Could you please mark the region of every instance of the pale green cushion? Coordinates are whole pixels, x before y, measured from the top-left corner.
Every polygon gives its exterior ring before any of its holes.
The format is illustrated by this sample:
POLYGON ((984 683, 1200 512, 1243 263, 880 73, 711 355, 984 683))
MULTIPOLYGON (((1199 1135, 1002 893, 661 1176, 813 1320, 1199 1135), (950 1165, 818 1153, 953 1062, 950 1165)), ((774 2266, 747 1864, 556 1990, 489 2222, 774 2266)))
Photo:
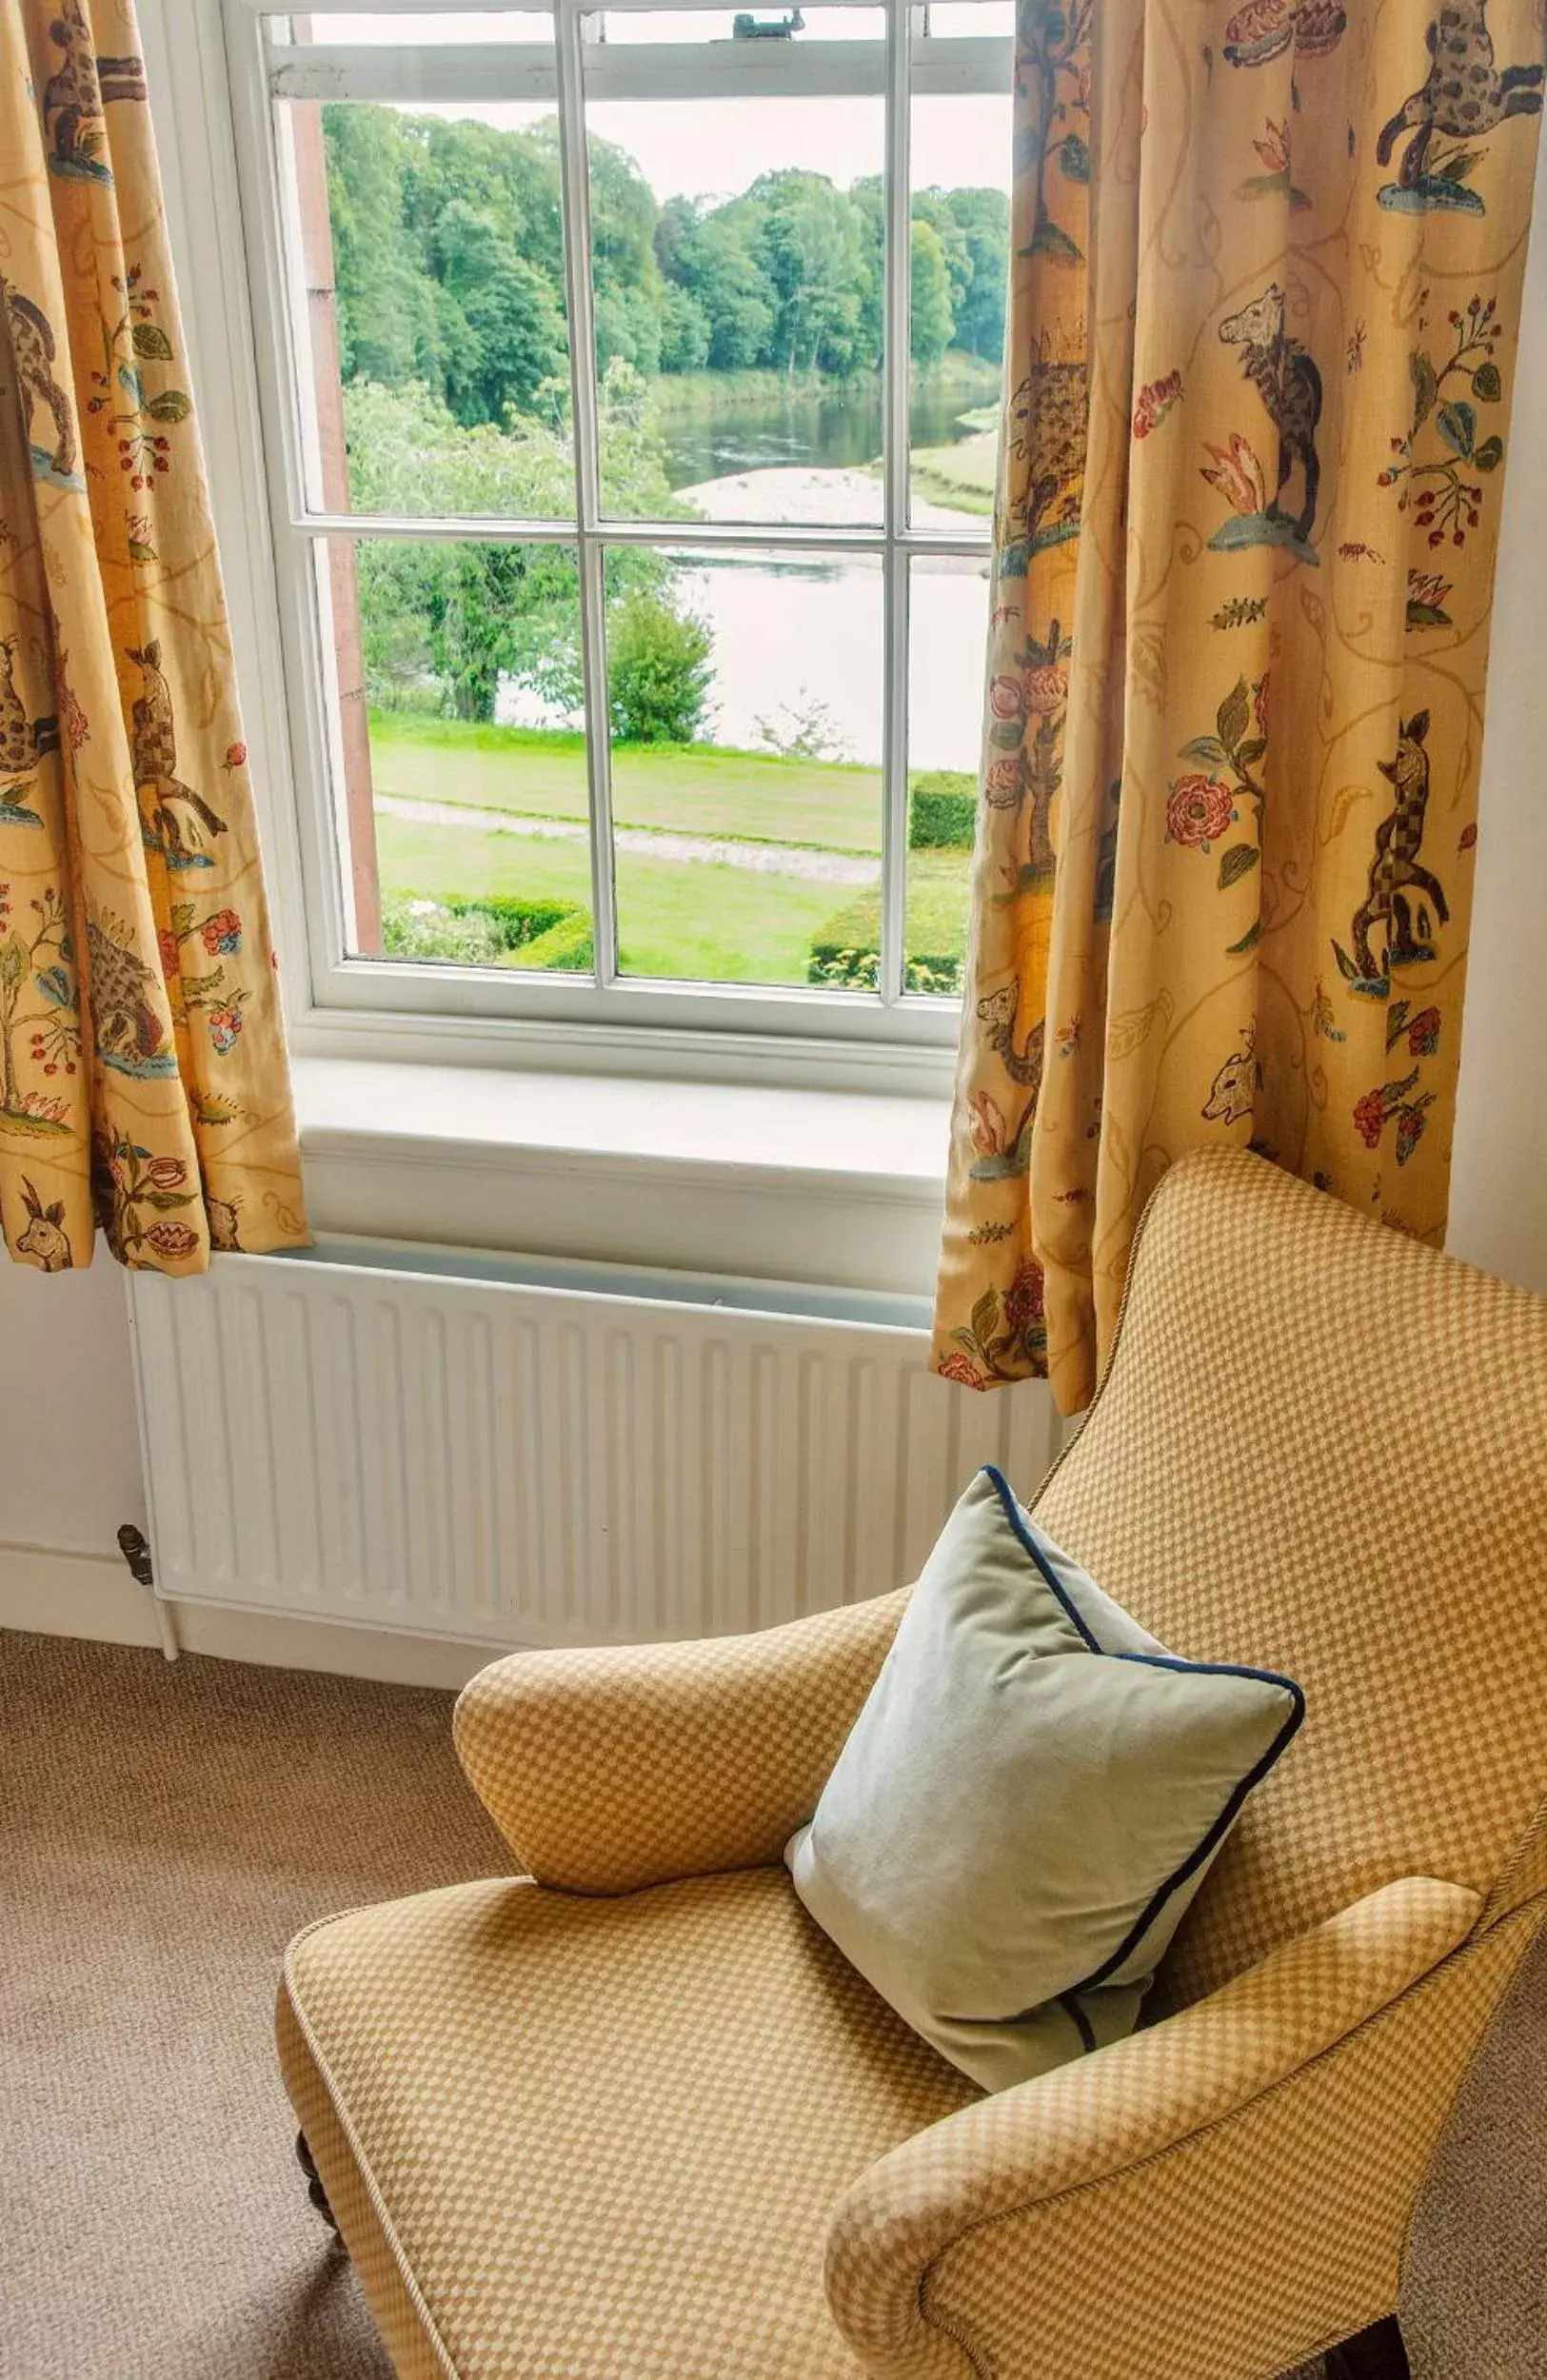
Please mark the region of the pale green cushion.
POLYGON ((1304 1715, 1300 1688, 1272 1672, 1183 1660, 1168 1653, 1037 1528, 991 1466, 968 1486, 928 1560, 883 1668, 806 1826, 785 1853, 803 1905, 878 1993, 945 2057, 989 2090, 1002 2089, 1129 2033, 1158 1961, 1249 1793, 1283 1752, 1304 1715))

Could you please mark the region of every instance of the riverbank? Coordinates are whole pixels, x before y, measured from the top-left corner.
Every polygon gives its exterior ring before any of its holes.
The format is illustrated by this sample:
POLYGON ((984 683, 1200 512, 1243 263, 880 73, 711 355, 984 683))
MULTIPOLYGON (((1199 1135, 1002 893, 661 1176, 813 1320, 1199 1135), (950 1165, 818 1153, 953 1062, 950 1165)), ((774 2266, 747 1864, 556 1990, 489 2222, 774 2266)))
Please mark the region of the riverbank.
POLYGON ((1000 435, 996 425, 944 447, 914 447, 910 453, 914 500, 982 517, 993 515, 1000 435))

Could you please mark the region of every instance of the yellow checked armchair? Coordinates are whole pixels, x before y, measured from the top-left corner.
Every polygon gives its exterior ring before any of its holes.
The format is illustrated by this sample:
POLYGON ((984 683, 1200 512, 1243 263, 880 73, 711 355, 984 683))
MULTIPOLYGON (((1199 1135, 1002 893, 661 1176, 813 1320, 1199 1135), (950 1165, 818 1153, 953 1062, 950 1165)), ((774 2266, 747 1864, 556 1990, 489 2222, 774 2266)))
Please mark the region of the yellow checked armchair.
POLYGON ((1190 1656, 1270 1665, 1303 1682, 1309 1716, 1293 1751, 1254 1797, 1175 1943, 1138 2034, 1016 2089, 986 2098, 900 2024, 808 1921, 781 1865, 886 1653, 902 1595, 747 1637, 662 1647, 517 1656, 484 1672, 461 1696, 454 1730, 465 1770, 527 1872, 324 1921, 291 1946, 278 2013, 284 2072, 307 2141, 402 2380, 1266 2380, 1393 2312, 1408 2215, 1458 2082, 1547 1906, 1547 1304, 1373 1225, 1245 1153, 1189 1159, 1165 1178, 1141 1224, 1117 1347, 1086 1424, 1035 1499, 1038 1520, 1162 1638, 1190 1656))

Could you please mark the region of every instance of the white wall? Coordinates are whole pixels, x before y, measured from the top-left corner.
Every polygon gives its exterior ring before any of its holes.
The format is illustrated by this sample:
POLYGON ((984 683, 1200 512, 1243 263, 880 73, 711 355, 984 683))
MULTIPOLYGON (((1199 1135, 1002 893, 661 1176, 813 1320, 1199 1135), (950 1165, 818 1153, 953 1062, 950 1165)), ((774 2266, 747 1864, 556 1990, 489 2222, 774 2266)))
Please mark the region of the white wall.
POLYGON ((115 1531, 126 1520, 144 1526, 145 1509, 130 1375, 127 1305, 120 1268, 100 1249, 91 1269, 50 1278, 0 1255, 0 1359, 6 1382, 6 1425, 0 1432, 0 1547, 20 1545, 84 1554, 116 1554, 115 1531))
POLYGON ((1547 151, 1544 146, 1538 171, 1496 595, 1473 921, 1455 1144, 1449 1243, 1455 1254, 1547 1293, 1547 970, 1542 963, 1547 908, 1547 151))

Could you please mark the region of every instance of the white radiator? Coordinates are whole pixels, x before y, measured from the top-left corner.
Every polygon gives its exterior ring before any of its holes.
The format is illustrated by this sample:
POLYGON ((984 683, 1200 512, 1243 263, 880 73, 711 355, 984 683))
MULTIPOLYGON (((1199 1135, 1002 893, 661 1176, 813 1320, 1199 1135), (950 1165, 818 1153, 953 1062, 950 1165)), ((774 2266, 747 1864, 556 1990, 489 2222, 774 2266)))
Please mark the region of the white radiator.
POLYGON ((914 1577, 960 1487, 987 1459, 1029 1493, 1054 1453, 1052 1406, 1041 1385, 978 1397, 931 1376, 923 1299, 335 1240, 295 1257, 220 1256, 198 1280, 131 1275, 130 1302, 157 1594, 174 1599, 517 1646, 624 1641, 747 1630, 889 1589, 914 1577))

